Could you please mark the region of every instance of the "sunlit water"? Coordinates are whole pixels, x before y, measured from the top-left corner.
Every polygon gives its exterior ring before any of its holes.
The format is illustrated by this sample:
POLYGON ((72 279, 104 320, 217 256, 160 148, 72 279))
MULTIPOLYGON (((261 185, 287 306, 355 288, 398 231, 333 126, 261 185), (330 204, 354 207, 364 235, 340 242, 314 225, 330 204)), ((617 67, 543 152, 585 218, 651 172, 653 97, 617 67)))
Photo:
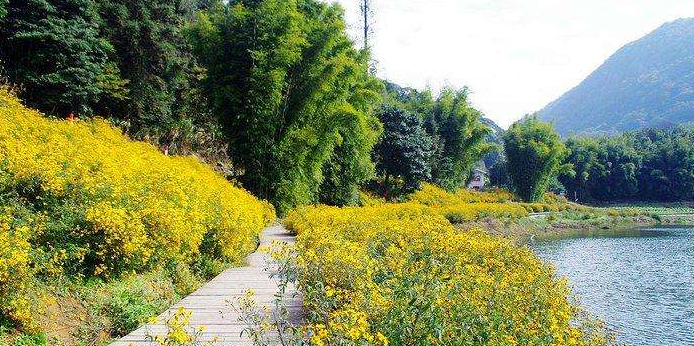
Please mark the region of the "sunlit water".
POLYGON ((574 292, 578 295, 583 306, 619 332, 619 341, 635 346, 668 345, 674 346, 694 345, 694 228, 654 228, 648 229, 551 241, 539 242, 532 245, 539 256, 550 261, 561 275, 567 276, 574 292))

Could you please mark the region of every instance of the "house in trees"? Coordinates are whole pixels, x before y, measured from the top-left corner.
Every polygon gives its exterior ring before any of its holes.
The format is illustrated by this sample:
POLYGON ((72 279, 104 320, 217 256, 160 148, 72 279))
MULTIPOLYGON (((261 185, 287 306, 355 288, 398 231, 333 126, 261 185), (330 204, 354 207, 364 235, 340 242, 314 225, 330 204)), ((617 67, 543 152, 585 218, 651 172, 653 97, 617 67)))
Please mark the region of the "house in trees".
POLYGON ((481 189, 485 187, 489 182, 489 172, 486 167, 484 161, 480 161, 473 169, 471 175, 471 179, 468 185, 468 188, 475 189, 481 189))

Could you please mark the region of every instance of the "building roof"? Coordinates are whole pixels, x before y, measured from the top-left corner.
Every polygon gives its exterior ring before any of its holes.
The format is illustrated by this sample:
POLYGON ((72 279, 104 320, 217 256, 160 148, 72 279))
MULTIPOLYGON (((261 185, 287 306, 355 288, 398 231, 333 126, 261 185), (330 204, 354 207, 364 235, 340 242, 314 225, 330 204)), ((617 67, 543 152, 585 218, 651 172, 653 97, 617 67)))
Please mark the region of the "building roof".
POLYGON ((485 175, 489 175, 489 171, 487 170, 485 162, 482 160, 478 162, 477 162, 473 168, 473 172, 476 172, 481 173, 485 175))

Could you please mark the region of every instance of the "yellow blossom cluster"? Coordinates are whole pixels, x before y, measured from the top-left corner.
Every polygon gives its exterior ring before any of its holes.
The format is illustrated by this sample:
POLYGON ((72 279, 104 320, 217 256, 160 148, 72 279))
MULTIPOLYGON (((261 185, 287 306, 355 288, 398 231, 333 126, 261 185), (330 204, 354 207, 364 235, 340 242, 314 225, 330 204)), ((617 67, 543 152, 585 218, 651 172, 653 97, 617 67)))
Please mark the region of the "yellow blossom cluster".
POLYGON ((529 249, 514 246, 509 241, 489 235, 481 231, 459 231, 440 214, 419 203, 402 203, 360 207, 304 207, 291 212, 284 222, 297 236, 298 284, 304 293, 305 305, 312 317, 312 344, 344 345, 595 345, 577 322, 577 308, 571 305, 566 281, 555 278, 553 269, 539 260, 529 249))
POLYGON ((427 205, 447 205, 459 203, 504 203, 513 201, 513 195, 506 191, 500 189, 491 191, 479 192, 463 189, 457 190, 456 192, 450 193, 430 183, 425 183, 420 190, 413 193, 408 196, 409 201, 418 202, 427 205))
POLYGON ((477 192, 463 189, 450 193, 432 184, 423 184, 422 189, 408 196, 408 201, 419 203, 430 207, 436 212, 444 216, 453 223, 462 222, 473 221, 489 217, 500 218, 520 218, 528 215, 528 209, 521 204, 512 201, 513 196, 509 193, 501 190, 497 190, 492 192, 477 192))
POLYGON ((500 190, 495 190, 484 192, 480 192, 463 189, 450 193, 432 184, 423 184, 422 189, 409 195, 407 200, 429 206, 443 215, 452 222, 464 222, 477 220, 489 217, 494 218, 520 218, 534 212, 553 212, 571 209, 586 209, 579 205, 570 203, 564 198, 548 193, 544 196, 542 201, 537 203, 521 203, 513 200, 513 195, 506 191, 500 190))
POLYGON ((0 187, 26 202, 39 219, 50 225, 44 234, 18 234, 26 231, 8 227, 5 221, 0 220, 0 246, 9 246, 10 250, 3 249, 0 272, 0 299, 4 299, 8 275, 17 276, 16 269, 8 271, 8 267, 19 267, 13 261, 26 261, 26 240, 33 247, 52 249, 79 248, 77 261, 88 275, 112 276, 125 271, 143 271, 157 264, 175 262, 192 263, 202 256, 229 262, 239 260, 255 248, 257 238, 263 227, 276 218, 271 204, 260 201, 246 191, 232 184, 194 157, 171 157, 163 154, 150 144, 129 140, 122 132, 103 120, 83 121, 53 120, 25 107, 7 89, 0 89, 0 187))
POLYGON ((21 324, 28 324, 31 320, 31 308, 29 300, 23 293, 32 274, 30 267, 30 245, 28 241, 31 229, 25 225, 18 225, 15 221, 12 209, 8 207, 0 207, 0 313, 21 324))

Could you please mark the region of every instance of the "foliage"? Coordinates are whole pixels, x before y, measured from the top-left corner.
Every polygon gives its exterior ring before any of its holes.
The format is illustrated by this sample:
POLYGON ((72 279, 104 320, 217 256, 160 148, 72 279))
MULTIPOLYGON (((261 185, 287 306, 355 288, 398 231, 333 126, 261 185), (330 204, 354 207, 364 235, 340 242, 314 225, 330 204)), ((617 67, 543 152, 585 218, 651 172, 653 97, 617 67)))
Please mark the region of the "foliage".
POLYGON ((510 178, 508 172, 508 163, 505 158, 497 160, 492 166, 489 167, 489 173, 490 185, 503 188, 511 188, 510 178))
POLYGON ((625 206, 615 206, 610 208, 618 211, 637 212, 649 215, 658 215, 662 216, 673 215, 694 215, 694 208, 687 206, 671 206, 649 205, 629 205, 625 206))
POLYGON ((28 335, 28 334, 15 337, 11 335, 4 335, 5 330, 0 329, 0 346, 47 346, 48 344, 45 335, 41 334, 32 335, 28 335))
POLYGON ((297 235, 299 288, 304 292, 304 305, 309 311, 309 328, 317 337, 314 344, 367 345, 440 345, 463 344, 507 345, 600 345, 589 325, 584 332, 578 309, 570 303, 566 280, 555 278, 554 271, 535 256, 529 248, 517 248, 506 241, 475 230, 461 233, 442 217, 430 213, 430 209, 419 204, 405 203, 356 208, 304 207, 291 212, 285 222, 297 235))
POLYGON ((31 245, 28 240, 31 235, 32 231, 28 225, 24 224, 24 220, 17 218, 10 206, 0 207, 0 322, 6 319, 20 325, 29 327, 32 320, 32 307, 29 299, 25 294, 34 271, 30 268, 31 259, 30 253, 31 245))
POLYGON ((653 129, 631 132, 611 137, 589 138, 573 138, 567 141, 567 146, 573 152, 566 161, 575 166, 576 173, 574 177, 561 177, 561 181, 567 189, 570 197, 583 201, 615 201, 635 199, 644 200, 676 201, 693 200, 694 194, 694 130, 690 126, 663 130, 653 129))
POLYGON ((158 345, 165 346, 211 346, 218 342, 216 336, 213 340, 203 341, 202 340, 205 327, 199 327, 192 331, 190 329, 190 320, 193 312, 180 307, 165 321, 166 327, 166 335, 156 335, 159 333, 154 333, 146 335, 149 341, 158 345))
POLYGON ((421 182, 429 180, 431 176, 429 162, 431 155, 431 139, 427 134, 422 126, 421 120, 415 115, 407 112, 402 109, 391 106, 385 106, 379 113, 379 118, 383 124, 384 132, 374 150, 374 157, 378 176, 383 178, 384 197, 390 198, 394 191, 396 195, 414 191, 420 187, 421 182))
POLYGON ((95 0, 98 2, 102 33, 114 47, 113 59, 120 71, 121 78, 127 81, 127 85, 121 85, 123 96, 104 105, 104 113, 130 122, 130 131, 134 133, 141 131, 147 132, 153 128, 162 127, 183 113, 185 105, 184 97, 189 97, 190 82, 193 78, 191 55, 181 31, 188 13, 184 13, 175 1, 165 0, 140 1, 136 0, 95 0))
POLYGON ((110 284, 101 289, 104 301, 101 308, 110 321, 110 335, 124 335, 136 329, 151 318, 156 316, 174 303, 178 297, 172 283, 155 277, 154 279, 148 277, 134 276, 121 281, 110 284))
POLYGON ((640 156, 625 138, 605 139, 601 141, 588 138, 578 138, 567 141, 567 146, 571 152, 566 161, 574 165, 576 174, 572 177, 568 176, 561 177, 562 182, 569 190, 569 196, 583 200, 590 196, 598 200, 609 199, 623 199, 632 197, 638 192, 638 171, 642 165, 640 156))
POLYGON ((108 56, 112 48, 108 42, 99 36, 94 2, 90 0, 12 0, 7 5, 7 16, 0 21, 0 58, 10 81, 22 87, 20 95, 29 105, 49 114, 65 117, 72 113, 89 116, 93 113, 95 104, 109 93, 101 84, 102 78, 111 78, 118 72, 108 65, 108 56))
POLYGON ((547 189, 552 178, 556 176, 563 171, 567 171, 570 167, 561 164, 568 154, 566 147, 550 124, 541 122, 535 118, 531 118, 513 124, 504 135, 505 152, 508 160, 508 170, 511 181, 516 193, 526 202, 533 202, 539 200, 547 189))
POLYGON ((444 88, 435 100, 430 89, 419 91, 415 89, 402 87, 392 83, 386 82, 386 92, 385 103, 393 107, 401 108, 417 116, 423 121, 425 130, 432 140, 432 151, 428 165, 432 173, 430 181, 451 191, 463 187, 469 178, 472 166, 497 148, 488 141, 496 139, 491 127, 497 131, 501 130, 491 121, 482 117, 482 113, 472 107, 468 100, 469 92, 467 88, 456 90, 449 88, 444 88))
POLYGON ((355 50, 346 34, 342 10, 336 5, 330 5, 311 0, 274 0, 231 2, 200 14, 196 22, 188 31, 197 56, 207 71, 204 87, 214 113, 219 119, 230 142, 230 156, 243 172, 239 179, 252 193, 270 199, 282 213, 295 206, 316 201, 326 172, 330 179, 322 188, 322 196, 330 200, 333 193, 340 196, 338 203, 351 199, 355 183, 370 178, 371 168, 367 158, 378 131, 371 107, 376 102, 380 85, 368 72, 368 54, 355 50), (344 179, 337 179, 344 172, 344 179))
POLYGON ((452 223, 460 223, 479 220, 487 218, 516 219, 527 216, 532 210, 528 210, 523 204, 512 202, 513 196, 509 193, 503 190, 499 190, 488 192, 477 192, 464 189, 460 189, 452 193, 446 191, 434 185, 428 184, 424 184, 423 188, 419 191, 413 193, 408 196, 408 201, 415 202, 431 207, 431 212, 442 215, 452 223))
MULTIPOLYGON (((344 119, 344 125, 339 131, 339 141, 330 159, 323 164, 323 180, 319 189, 319 201, 326 204, 342 206, 343 205, 356 205, 359 200, 359 187, 367 180, 373 177, 375 172, 375 167, 371 157, 371 153, 377 141, 382 129, 381 124, 375 116, 363 117, 348 117, 344 119)), ((353 102, 362 103, 360 107, 364 109, 370 109, 370 104, 375 99, 355 96, 353 102)))
MULTIPOLYGON (((195 158, 189 157, 165 157, 149 144, 131 141, 104 121, 64 121, 48 120, 37 112, 25 108, 6 90, 1 90, 0 97, 0 197, 3 208, 17 204, 23 206, 35 224, 27 230, 22 224, 6 226, 3 221, 3 236, 16 243, 3 258, 10 258, 11 263, 29 261, 39 277, 66 274, 113 278, 125 272, 144 272, 160 264, 181 263, 189 267, 205 261, 236 262, 255 248, 257 236, 269 219, 274 219, 274 210, 242 189, 234 187, 195 158), (36 258, 25 259, 23 241, 28 241, 36 258)), ((16 300, 21 308, 3 311, 3 315, 19 323, 29 320, 21 300, 16 300)), ((24 269, 9 271, 11 277, 3 278, 10 288, 28 281, 24 269)), ((2 300, 19 298, 24 293, 2 288, 2 300)))
POLYGON ((467 88, 461 90, 443 89, 437 99, 432 112, 425 117, 425 127, 428 134, 432 137, 434 145, 434 152, 431 158, 432 181, 436 184, 452 191, 464 187, 468 180, 473 166, 495 147, 486 143, 486 137, 491 133, 491 129, 484 125, 481 121, 481 113, 470 105, 468 99, 469 92, 467 88))
POLYGON ((452 193, 444 190, 432 184, 424 184, 422 188, 408 196, 408 200, 431 206, 459 203, 505 203, 510 202, 514 199, 512 194, 503 190, 494 190, 482 192, 460 189, 452 193))
POLYGON ((388 81, 384 81, 386 94, 385 92, 384 103, 396 107, 402 108, 408 112, 412 113, 423 119, 433 112, 435 105, 435 100, 431 90, 427 88, 421 91, 413 88, 403 87, 388 81))

